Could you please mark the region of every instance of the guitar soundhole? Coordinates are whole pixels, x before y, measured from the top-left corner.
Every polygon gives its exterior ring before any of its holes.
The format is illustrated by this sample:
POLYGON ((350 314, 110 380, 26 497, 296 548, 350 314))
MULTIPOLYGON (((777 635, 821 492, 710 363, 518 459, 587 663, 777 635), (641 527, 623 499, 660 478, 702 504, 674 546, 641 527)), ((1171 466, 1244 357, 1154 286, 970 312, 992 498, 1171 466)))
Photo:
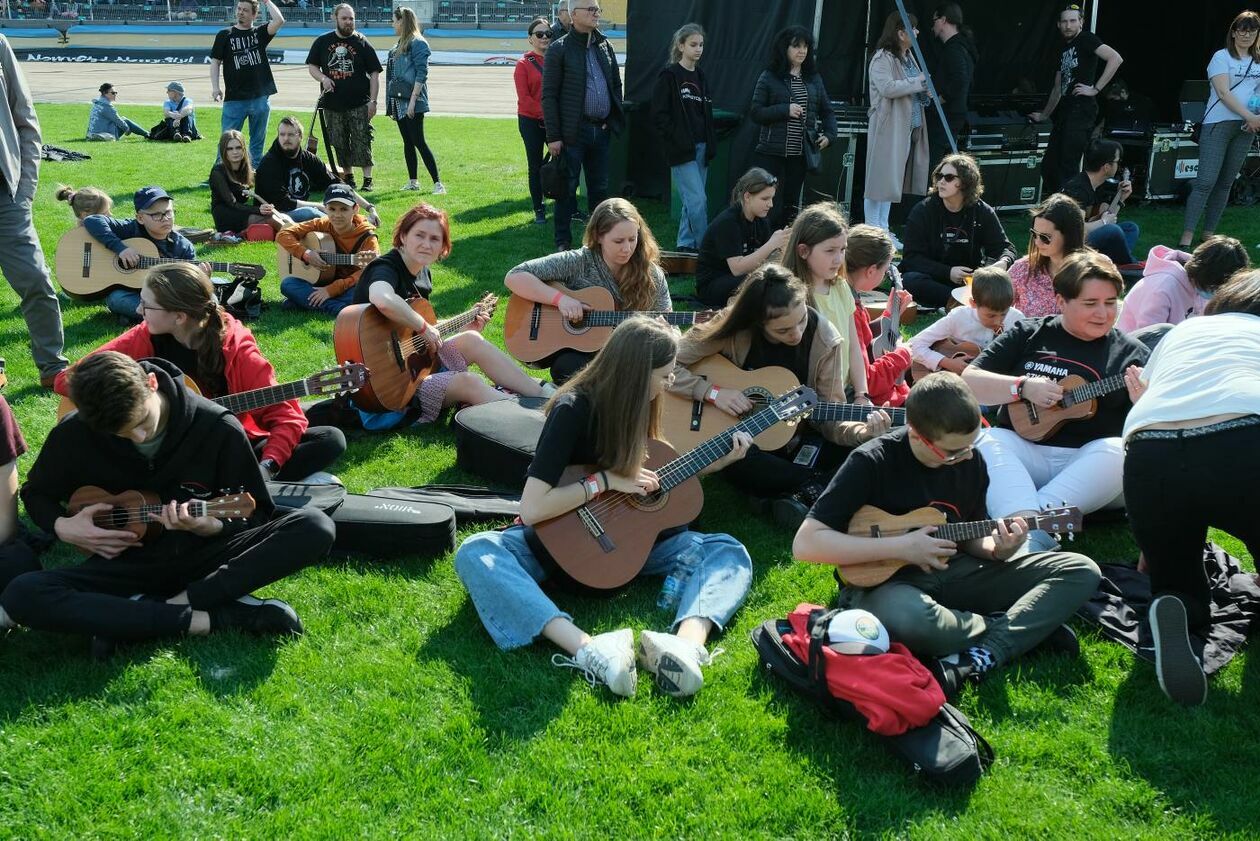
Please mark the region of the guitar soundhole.
POLYGON ((754 386, 744 390, 745 396, 757 407, 762 407, 772 402, 776 398, 766 389, 759 386, 754 386))
POLYGON ((571 335, 581 335, 592 329, 585 319, 583 319, 575 323, 568 320, 562 317, 561 322, 566 332, 571 335))
POLYGON ((629 497, 631 505, 642 511, 649 512, 654 512, 663 508, 668 501, 668 492, 659 491, 643 496, 633 496, 629 497))

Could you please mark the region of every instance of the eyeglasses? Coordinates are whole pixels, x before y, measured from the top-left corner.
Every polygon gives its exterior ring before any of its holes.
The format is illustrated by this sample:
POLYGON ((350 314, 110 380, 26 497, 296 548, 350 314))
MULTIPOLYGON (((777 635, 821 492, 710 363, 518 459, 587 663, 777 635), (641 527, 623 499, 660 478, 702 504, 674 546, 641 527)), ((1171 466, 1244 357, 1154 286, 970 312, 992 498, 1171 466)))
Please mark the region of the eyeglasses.
POLYGON ((143 313, 147 314, 147 312, 151 311, 164 312, 168 312, 164 308, 153 306, 148 305, 141 301, 140 307, 143 313))
POLYGON ((947 173, 941 172, 936 175, 936 181, 940 182, 943 181, 947 183, 952 183, 960 177, 955 173, 947 173))
POLYGON ((1036 239, 1044 245, 1050 245, 1053 235, 1039 232, 1034 229, 1030 229, 1030 234, 1036 239))
POLYGON ((573 11, 586 11, 591 13, 592 15, 597 16, 602 12, 602 8, 596 4, 595 6, 581 7, 574 8, 573 11))
POLYGON ((531 33, 530 34, 531 37, 541 38, 545 38, 549 39, 552 37, 550 30, 539 30, 531 33))
POLYGON ((164 221, 173 219, 175 213, 174 208, 160 213, 150 213, 146 211, 142 211, 142 213, 155 221, 164 221))
POLYGON ((970 444, 965 447, 955 450, 943 450, 937 447, 923 435, 916 430, 915 433, 919 440, 938 458, 947 464, 956 462, 968 455, 975 449, 975 443, 970 444))
POLYGON ((1238 26, 1232 30, 1234 34, 1246 36, 1257 33, 1260 29, 1254 27, 1242 26, 1238 26))

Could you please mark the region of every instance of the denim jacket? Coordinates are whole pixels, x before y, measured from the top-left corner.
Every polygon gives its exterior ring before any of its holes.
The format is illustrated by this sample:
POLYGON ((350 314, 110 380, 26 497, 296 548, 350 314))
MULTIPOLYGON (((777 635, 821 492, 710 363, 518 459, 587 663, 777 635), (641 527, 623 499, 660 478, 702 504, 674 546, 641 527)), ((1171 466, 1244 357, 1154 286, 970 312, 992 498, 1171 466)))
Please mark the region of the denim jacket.
POLYGON ((116 110, 115 106, 104 95, 93 100, 86 134, 91 135, 102 133, 110 133, 114 127, 126 131, 127 126, 116 110))
POLYGON ((427 42, 421 38, 414 38, 411 43, 406 55, 399 55, 396 47, 390 51, 386 70, 386 96, 390 101, 401 100, 398 111, 404 112, 414 86, 417 81, 421 83, 422 87, 415 104, 415 113, 425 113, 429 111, 427 84, 428 69, 431 50, 427 42))

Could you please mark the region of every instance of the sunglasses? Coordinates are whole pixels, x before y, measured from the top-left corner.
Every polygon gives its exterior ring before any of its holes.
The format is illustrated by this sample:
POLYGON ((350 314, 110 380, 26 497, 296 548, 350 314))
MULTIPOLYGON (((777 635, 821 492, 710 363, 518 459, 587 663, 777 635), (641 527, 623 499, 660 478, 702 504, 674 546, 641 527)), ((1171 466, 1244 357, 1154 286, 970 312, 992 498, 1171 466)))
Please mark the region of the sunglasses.
POLYGON ((530 37, 543 38, 549 39, 552 37, 550 30, 540 30, 529 33, 530 37))
POLYGON ((1039 232, 1034 229, 1030 229, 1030 233, 1033 237, 1044 245, 1050 245, 1052 239, 1052 235, 1039 232))
POLYGON ((935 178, 937 182, 943 181, 947 183, 952 183, 960 177, 955 173, 942 173, 944 172, 936 174, 935 178))

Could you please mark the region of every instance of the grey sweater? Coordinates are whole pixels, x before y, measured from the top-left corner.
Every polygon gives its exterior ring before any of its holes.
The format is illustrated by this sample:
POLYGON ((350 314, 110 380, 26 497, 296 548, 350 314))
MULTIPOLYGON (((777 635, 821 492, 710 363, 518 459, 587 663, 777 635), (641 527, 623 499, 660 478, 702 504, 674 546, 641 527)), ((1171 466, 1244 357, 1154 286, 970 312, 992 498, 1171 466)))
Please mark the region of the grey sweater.
MULTIPOLYGON (((534 275, 545 283, 560 283, 573 290, 596 286, 608 289, 619 308, 623 303, 620 287, 602 257, 595 251, 584 246, 578 249, 552 254, 524 262, 513 268, 508 274, 523 272, 534 275)), ((652 274, 655 290, 654 311, 672 311, 672 304, 665 274, 659 266, 652 265, 652 274)))

